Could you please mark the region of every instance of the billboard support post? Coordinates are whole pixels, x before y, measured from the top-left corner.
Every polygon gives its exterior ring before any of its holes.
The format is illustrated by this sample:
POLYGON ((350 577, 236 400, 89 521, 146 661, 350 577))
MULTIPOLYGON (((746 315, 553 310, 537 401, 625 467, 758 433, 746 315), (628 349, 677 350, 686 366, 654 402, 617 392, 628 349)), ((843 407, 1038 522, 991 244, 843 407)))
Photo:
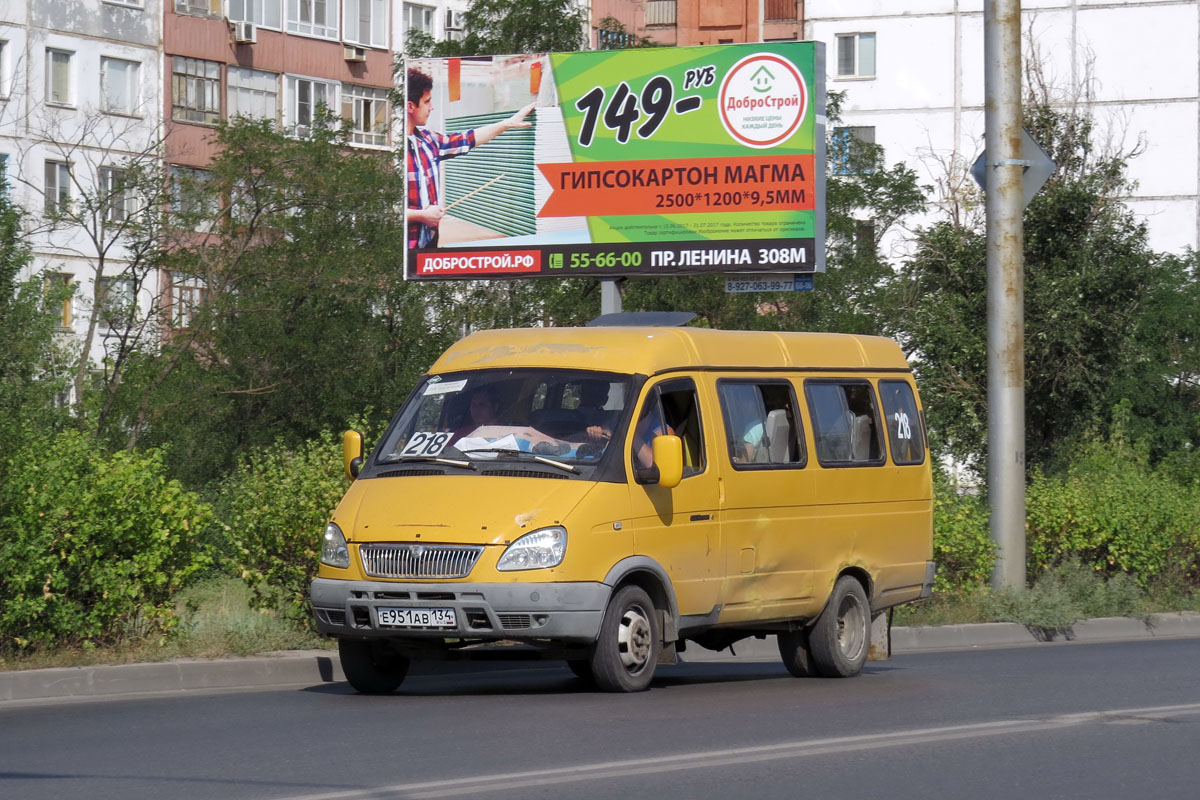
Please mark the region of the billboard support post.
POLYGON ((622 311, 621 295, 619 289, 619 285, 620 279, 609 279, 608 278, 600 280, 601 297, 601 315, 619 313, 622 311))
POLYGON ((1026 577, 1025 538, 1024 322, 1023 223, 1021 94, 1020 0, 987 0, 985 7, 985 151, 988 155, 986 199, 987 274, 988 486, 991 537, 997 546, 997 558, 992 577, 993 588, 1024 588, 1026 577))

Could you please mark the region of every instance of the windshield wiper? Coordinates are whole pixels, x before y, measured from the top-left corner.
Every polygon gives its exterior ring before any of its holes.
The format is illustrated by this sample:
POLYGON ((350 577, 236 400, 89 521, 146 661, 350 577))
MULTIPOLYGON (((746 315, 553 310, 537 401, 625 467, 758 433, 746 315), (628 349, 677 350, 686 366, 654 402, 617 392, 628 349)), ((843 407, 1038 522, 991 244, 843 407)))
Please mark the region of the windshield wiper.
POLYGON ((468 460, 461 460, 444 458, 436 456, 410 455, 406 456, 402 455, 394 455, 380 458, 376 463, 381 465, 405 462, 429 462, 438 463, 465 469, 477 470, 478 468, 474 463, 468 460))
POLYGON ((494 453, 504 455, 527 457, 538 462, 547 464, 574 474, 581 474, 580 470, 572 465, 530 452, 512 448, 470 448, 466 450, 459 450, 465 454, 476 453, 494 453))

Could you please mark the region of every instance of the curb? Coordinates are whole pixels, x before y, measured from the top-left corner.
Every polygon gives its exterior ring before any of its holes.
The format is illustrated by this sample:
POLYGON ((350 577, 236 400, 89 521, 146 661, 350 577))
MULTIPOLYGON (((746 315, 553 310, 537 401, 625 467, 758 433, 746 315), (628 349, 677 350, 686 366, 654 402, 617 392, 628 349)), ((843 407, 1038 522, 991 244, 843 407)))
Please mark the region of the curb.
MULTIPOLYGON (((336 651, 311 650, 271 653, 253 657, 209 660, 190 659, 165 662, 0 672, 0 705, 11 702, 134 696, 176 692, 319 684, 344 681, 336 651)), ((919 627, 896 627, 891 630, 892 654, 904 654, 941 651, 1034 646, 1047 643, 1090 643, 1179 638, 1200 638, 1200 612, 1157 613, 1145 618, 1104 618, 1084 620, 1063 631, 1050 633, 1011 622, 919 627)), ((740 641, 730 650, 715 652, 694 646, 679 657, 682 663, 774 661, 780 658, 773 637, 740 641)))

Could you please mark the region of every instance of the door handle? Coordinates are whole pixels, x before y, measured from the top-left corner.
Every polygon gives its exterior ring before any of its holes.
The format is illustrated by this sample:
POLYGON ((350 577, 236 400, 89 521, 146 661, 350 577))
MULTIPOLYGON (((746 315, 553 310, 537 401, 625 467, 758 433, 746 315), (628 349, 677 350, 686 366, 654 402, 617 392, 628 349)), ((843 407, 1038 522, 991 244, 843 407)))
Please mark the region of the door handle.
POLYGON ((690 521, 704 521, 712 519, 712 514, 692 514, 690 517, 690 521))

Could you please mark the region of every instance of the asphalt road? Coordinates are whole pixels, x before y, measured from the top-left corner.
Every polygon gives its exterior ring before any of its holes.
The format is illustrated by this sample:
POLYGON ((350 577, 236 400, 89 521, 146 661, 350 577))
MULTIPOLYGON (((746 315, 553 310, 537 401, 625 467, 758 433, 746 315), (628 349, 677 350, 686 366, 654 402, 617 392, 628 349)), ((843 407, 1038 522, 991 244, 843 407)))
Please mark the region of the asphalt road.
POLYGON ((589 691, 563 667, 534 665, 475 668, 473 672, 413 676, 394 696, 356 696, 344 682, 285 689, 198 693, 149 698, 59 702, 0 708, 0 798, 48 798, 294 798, 332 800, 433 797, 572 798, 760 798, 847 797, 930 798, 1194 798, 1200 795, 1200 640, 1193 639, 903 655, 868 666, 864 674, 852 680, 793 679, 776 663, 715 662, 662 668, 649 693, 610 696, 589 691))

